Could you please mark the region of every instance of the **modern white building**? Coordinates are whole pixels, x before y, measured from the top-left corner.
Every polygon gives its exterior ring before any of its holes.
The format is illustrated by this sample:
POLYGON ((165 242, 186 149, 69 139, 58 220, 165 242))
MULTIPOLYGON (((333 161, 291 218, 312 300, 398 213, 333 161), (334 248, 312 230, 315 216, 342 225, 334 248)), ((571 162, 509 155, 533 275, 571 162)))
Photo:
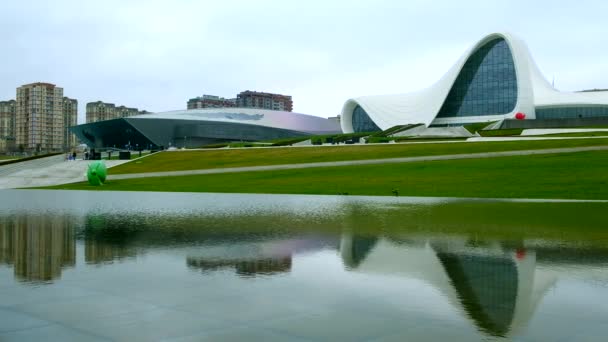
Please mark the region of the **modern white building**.
POLYGON ((485 37, 468 50, 440 80, 428 88, 414 93, 389 95, 367 96, 350 99, 343 106, 341 118, 341 128, 346 133, 384 130, 397 125, 422 123, 428 126, 456 126, 469 123, 497 121, 510 119, 525 120, 583 119, 588 118, 608 117, 608 91, 562 92, 557 90, 544 78, 531 56, 527 47, 523 41, 508 33, 494 33, 485 37))

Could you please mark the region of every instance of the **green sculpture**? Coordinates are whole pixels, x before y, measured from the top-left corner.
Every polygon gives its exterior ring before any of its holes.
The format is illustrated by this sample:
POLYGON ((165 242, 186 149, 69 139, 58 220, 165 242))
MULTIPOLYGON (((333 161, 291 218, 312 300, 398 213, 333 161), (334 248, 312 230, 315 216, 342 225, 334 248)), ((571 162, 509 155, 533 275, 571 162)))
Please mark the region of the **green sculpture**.
POLYGON ((87 177, 90 185, 97 186, 103 185, 106 179, 107 174, 107 170, 105 165, 103 161, 96 161, 88 165, 87 177))

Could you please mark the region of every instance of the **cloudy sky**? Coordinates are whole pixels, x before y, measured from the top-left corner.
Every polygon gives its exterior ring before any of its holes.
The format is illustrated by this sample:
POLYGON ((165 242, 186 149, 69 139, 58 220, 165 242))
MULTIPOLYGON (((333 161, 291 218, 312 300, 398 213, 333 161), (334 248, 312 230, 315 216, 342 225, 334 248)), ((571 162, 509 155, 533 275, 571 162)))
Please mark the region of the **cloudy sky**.
POLYGON ((292 94, 294 101, 294 111, 326 117, 339 114, 342 105, 347 98, 365 95, 406 92, 426 87, 437 80, 465 50, 486 34, 496 31, 510 31, 525 40, 541 70, 561 91, 608 87, 608 1, 569 1, 565 6, 556 1, 505 0, 501 1, 349 0, 225 0, 219 1, 195 0, 106 0, 102 1, 64 0, 43 1, 25 0, 6 0, 1 5, 0 31, 2 38, 0 73, 0 100, 15 98, 16 86, 37 81, 54 83, 64 88, 65 95, 79 100, 79 123, 84 122, 84 104, 99 100, 155 111, 184 109, 189 98, 205 94, 233 97, 244 89, 292 94))

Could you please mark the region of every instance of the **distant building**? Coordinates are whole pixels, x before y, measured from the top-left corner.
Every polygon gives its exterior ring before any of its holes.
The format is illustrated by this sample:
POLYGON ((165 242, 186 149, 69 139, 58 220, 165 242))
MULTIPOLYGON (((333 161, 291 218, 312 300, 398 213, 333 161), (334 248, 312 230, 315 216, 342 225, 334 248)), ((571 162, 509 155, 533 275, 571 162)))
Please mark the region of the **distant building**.
POLYGON ((7 101, 0 101, 0 152, 6 152, 14 150, 15 134, 15 126, 16 104, 16 100, 11 100, 7 101))
POLYGON ((225 99, 225 98, 213 95, 202 95, 202 96, 194 98, 188 100, 187 105, 187 109, 216 108, 236 107, 236 99, 225 99))
POLYGON ((77 146, 77 141, 76 137, 69 129, 69 128, 77 125, 78 107, 78 101, 75 99, 71 99, 67 97, 63 97, 63 118, 65 126, 63 132, 63 149, 68 150, 72 149, 77 146))
POLYGON ((341 117, 342 116, 338 115, 334 117, 330 117, 327 119, 338 124, 339 126, 341 117))
POLYGON ((15 144, 17 149, 21 151, 59 151, 63 150, 65 125, 63 111, 63 88, 55 86, 53 83, 37 83, 27 84, 17 88, 15 124, 15 144))
POLYGON ((281 111, 292 112, 293 108, 293 104, 292 97, 285 95, 261 92, 251 91, 247 90, 242 92, 237 95, 236 102, 237 107, 250 108, 257 108, 281 111))
POLYGON ((91 148, 107 148, 129 146, 140 146, 148 148, 177 147, 195 148, 207 145, 238 141, 242 142, 265 141, 287 138, 340 133, 340 129, 338 124, 324 118, 296 113, 252 108, 205 108, 148 114, 84 124, 71 128, 80 140, 91 148))
POLYGON ((127 117, 143 114, 148 114, 148 112, 144 110, 140 111, 136 108, 131 108, 123 106, 117 106, 112 103, 107 103, 100 101, 87 103, 86 108, 86 123, 91 123, 95 122, 127 117))

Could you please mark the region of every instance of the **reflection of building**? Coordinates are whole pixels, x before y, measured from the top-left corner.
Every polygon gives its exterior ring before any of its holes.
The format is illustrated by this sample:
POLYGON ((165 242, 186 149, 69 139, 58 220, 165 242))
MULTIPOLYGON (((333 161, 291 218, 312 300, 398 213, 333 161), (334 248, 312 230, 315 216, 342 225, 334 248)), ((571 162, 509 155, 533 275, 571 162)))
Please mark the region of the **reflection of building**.
POLYGON ((285 273, 291 271, 292 259, 290 255, 282 258, 271 258, 255 260, 213 260, 209 261, 195 258, 187 257, 187 263, 188 267, 201 270, 204 272, 222 270, 228 268, 234 268, 237 274, 243 276, 270 275, 280 273, 285 273))
POLYGON ((208 108, 149 114, 79 125, 72 129, 79 139, 92 148, 133 146, 148 147, 172 146, 183 147, 198 147, 210 144, 234 141, 258 141, 323 134, 339 133, 340 129, 338 123, 319 117, 294 113, 269 110, 245 108, 208 108))
POLYGON ((88 264, 108 264, 116 261, 120 261, 124 259, 133 258, 137 256, 137 251, 132 247, 127 246, 115 243, 113 244, 108 242, 100 241, 93 239, 85 239, 85 262, 88 264))
POLYGON ((200 97, 193 98, 188 100, 187 105, 188 110, 192 109, 211 108, 217 108, 236 107, 236 99, 225 99, 225 98, 213 95, 203 95, 200 97))
POLYGON ((417 278, 440 290, 450 303, 465 313, 481 331, 491 335, 504 336, 512 334, 527 324, 545 293, 554 283, 555 277, 536 270, 536 253, 525 249, 511 250, 504 248, 498 243, 480 248, 468 246, 466 239, 459 242, 452 240, 447 243, 440 241, 422 241, 405 242, 373 237, 344 235, 341 242, 340 251, 344 264, 355 272, 403 275, 417 278))
POLYGON ((428 88, 417 92, 406 94, 371 96, 360 97, 348 100, 343 106, 341 123, 344 133, 385 130, 396 125, 416 124, 420 123, 435 126, 453 126, 479 122, 505 121, 501 126, 506 128, 583 126, 590 123, 601 124, 608 122, 608 92, 597 91, 581 92, 561 92, 555 89, 543 76, 533 60, 524 42, 509 34, 503 33, 495 33, 485 37, 463 55, 449 71, 439 81, 428 88))
POLYGON ((13 266, 15 277, 20 280, 31 282, 48 282, 60 277, 62 269, 66 267, 73 267, 75 263, 75 256, 76 250, 73 224, 70 217, 57 216, 53 217, 38 216, 1 217, 2 223, 0 227, 0 262, 13 266))

